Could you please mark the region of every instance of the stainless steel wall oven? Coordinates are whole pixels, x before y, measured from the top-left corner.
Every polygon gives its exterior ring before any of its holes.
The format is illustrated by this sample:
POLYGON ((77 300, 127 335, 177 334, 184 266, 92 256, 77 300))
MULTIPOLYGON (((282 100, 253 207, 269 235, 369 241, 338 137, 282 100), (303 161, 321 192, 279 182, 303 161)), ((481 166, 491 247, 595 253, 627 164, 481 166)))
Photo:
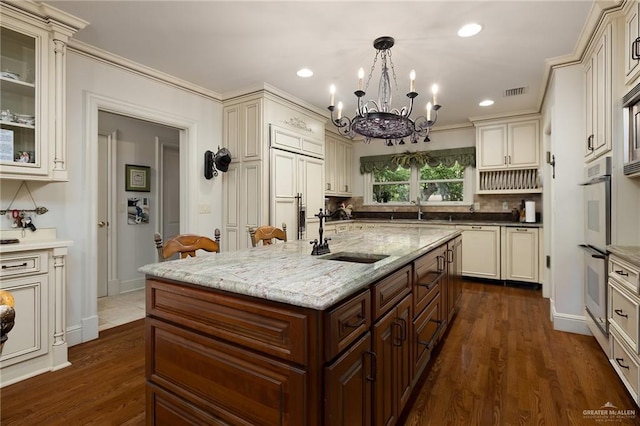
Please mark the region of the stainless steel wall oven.
MULTIPOLYGON (((610 244, 611 234, 611 157, 603 157, 589 164, 585 169, 585 176, 587 180, 583 183, 585 220, 584 244, 580 244, 584 251, 585 260, 584 264, 585 280, 584 296, 585 300, 585 309, 592 321, 586 321, 593 334, 597 337, 608 336, 607 304, 607 257, 606 246, 610 244)), ((608 339, 598 339, 604 351, 608 353, 609 349, 602 344, 608 339)))

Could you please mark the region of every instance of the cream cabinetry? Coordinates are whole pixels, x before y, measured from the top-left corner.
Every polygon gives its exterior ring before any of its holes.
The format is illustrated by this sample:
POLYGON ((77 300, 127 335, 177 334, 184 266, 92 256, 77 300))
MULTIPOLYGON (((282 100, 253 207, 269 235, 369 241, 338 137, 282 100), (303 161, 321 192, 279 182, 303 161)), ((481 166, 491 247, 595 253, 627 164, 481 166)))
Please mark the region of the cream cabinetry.
POLYGON ((77 31, 85 27, 87 23, 72 16, 36 3, 20 2, 19 8, 3 1, 0 5, 0 61, 2 65, 0 76, 0 172, 0 178, 51 181, 68 181, 65 124, 65 57, 67 40, 77 31))
POLYGON ((596 40, 585 61, 584 81, 585 93, 585 152, 585 161, 590 161, 606 153, 611 150, 612 126, 612 29, 613 22, 605 26, 603 31, 596 40))
POLYGON ((539 250, 538 229, 525 227, 502 227, 502 273, 502 280, 520 281, 536 283, 539 282, 538 276, 539 270, 539 250))
POLYGON ((537 168, 539 164, 539 120, 518 121, 477 126, 477 169, 486 170, 512 168, 537 168))
POLYGON ((260 98, 248 100, 223 107, 223 139, 225 142, 225 147, 229 149, 233 158, 238 158, 244 161, 260 160, 264 137, 262 133, 262 122, 263 120, 262 109, 263 100, 260 98))
POLYGON ((477 168, 477 193, 523 193, 542 192, 538 176, 538 170, 540 163, 540 138, 539 119, 530 117, 503 121, 485 122, 481 124, 476 124, 477 168))
POLYGON ((299 193, 303 194, 309 221, 318 221, 313 215, 324 205, 324 116, 287 100, 285 94, 265 85, 265 89, 225 100, 223 107, 223 145, 232 152, 232 162, 227 173, 222 174, 223 196, 223 250, 230 251, 250 247, 248 227, 270 224, 279 226, 283 222, 287 223, 291 240, 295 238, 298 219, 295 215, 295 196, 299 193), (273 150, 291 159, 281 171, 274 161, 273 150), (283 197, 274 203, 275 193, 284 194, 286 201, 283 197), (279 219, 283 213, 287 220, 279 219), (286 205, 287 213, 282 212, 286 205))
POLYGON ((639 347, 640 293, 640 264, 632 264, 611 253, 608 264, 608 317, 610 328, 610 363, 636 402, 639 403, 638 392, 640 380, 639 371, 640 362, 639 347))
POLYGON ((457 225, 456 228, 462 231, 463 244, 462 247, 462 275, 466 276, 491 279, 500 279, 501 246, 500 231, 500 226, 491 226, 457 225))
POLYGON ((325 142, 325 181, 326 179, 325 192, 326 195, 344 196, 352 196, 353 150, 351 143, 341 137, 326 131, 325 142))
POLYGON ((632 58, 632 53, 640 54, 640 41, 636 43, 636 41, 640 35, 640 22, 639 18, 640 14, 640 3, 636 0, 632 1, 628 1, 625 5, 625 41, 624 45, 625 83, 630 85, 640 72, 640 61, 632 58))
MULTIPOLYGON (((9 333, 0 358, 0 388, 44 372, 58 369, 69 365, 67 358, 67 345, 65 335, 65 263, 69 242, 52 241, 54 242, 22 243, 3 248, 0 252, 0 289, 10 292, 15 300, 16 321, 14 327, 9 333)), ((36 232, 47 233, 45 229, 36 232)))

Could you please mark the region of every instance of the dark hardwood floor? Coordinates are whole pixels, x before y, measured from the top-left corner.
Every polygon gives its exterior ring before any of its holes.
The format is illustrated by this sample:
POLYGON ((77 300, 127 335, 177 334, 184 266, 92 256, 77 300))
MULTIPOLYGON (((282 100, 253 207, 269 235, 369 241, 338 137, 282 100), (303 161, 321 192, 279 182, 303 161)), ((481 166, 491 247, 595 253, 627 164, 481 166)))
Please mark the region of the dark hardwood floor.
MULTIPOLYGON (((429 372, 423 379, 400 424, 410 425, 545 425, 640 424, 640 411, 628 394, 593 337, 554 331, 549 320, 549 304, 538 291, 465 281, 460 309, 429 372), (585 416, 585 410, 598 410, 609 401, 620 410, 634 410, 639 414, 619 420, 607 417, 598 419, 585 416)), ((100 339, 70 348, 69 357, 73 365, 59 371, 40 375, 0 390, 1 426, 20 425, 144 425, 144 328, 141 320, 100 333, 100 339)))

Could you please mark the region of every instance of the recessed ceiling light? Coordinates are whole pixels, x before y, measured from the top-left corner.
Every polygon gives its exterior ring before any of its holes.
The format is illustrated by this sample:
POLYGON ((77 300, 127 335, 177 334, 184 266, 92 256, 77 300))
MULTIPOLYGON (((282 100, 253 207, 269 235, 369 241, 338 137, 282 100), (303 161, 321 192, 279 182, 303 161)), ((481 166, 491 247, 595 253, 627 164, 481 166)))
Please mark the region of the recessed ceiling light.
POLYGON ((461 37, 469 37, 477 34, 482 30, 482 26, 476 23, 472 23, 465 25, 458 30, 458 35, 461 37))
POLYGON ((494 101, 489 99, 488 99, 481 101, 479 104, 479 106, 484 106, 482 107, 489 106, 490 106, 494 104, 494 101))
POLYGON ((297 75, 300 77, 305 78, 311 77, 313 75, 313 71, 307 68, 303 68, 297 71, 297 75))

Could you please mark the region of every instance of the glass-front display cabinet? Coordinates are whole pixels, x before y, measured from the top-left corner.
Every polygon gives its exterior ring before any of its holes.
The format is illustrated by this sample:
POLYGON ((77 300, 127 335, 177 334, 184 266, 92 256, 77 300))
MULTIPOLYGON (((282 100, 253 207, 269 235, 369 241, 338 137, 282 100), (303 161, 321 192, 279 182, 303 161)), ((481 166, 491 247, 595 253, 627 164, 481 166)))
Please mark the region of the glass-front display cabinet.
POLYGON ((29 2, 3 1, 0 5, 0 109, 0 178, 7 179, 58 181, 67 181, 65 130, 64 90, 66 43, 71 35, 85 26, 86 22, 43 4, 29 2))
POLYGON ((20 163, 20 167, 40 167, 41 161, 40 150, 36 142, 37 135, 39 140, 40 133, 36 127, 36 103, 42 103, 37 95, 36 85, 40 83, 36 78, 36 44, 37 38, 3 27, 0 32, 0 160, 4 163, 20 163))

